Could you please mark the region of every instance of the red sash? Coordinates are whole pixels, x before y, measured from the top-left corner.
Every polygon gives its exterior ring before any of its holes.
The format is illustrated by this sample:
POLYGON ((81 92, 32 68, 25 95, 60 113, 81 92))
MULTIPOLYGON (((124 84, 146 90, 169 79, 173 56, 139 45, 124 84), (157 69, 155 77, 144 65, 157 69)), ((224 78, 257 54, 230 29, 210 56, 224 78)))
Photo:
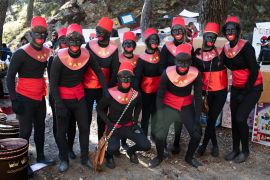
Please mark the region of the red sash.
POLYGON ((192 83, 197 77, 199 72, 198 69, 192 66, 191 65, 187 74, 183 76, 179 75, 176 71, 176 66, 171 66, 166 69, 166 73, 168 78, 175 86, 180 87, 184 87, 192 83))
POLYGON ((143 77, 141 84, 141 88, 144 93, 156 93, 158 89, 160 82, 160 76, 150 77, 145 77, 147 76, 143 77))
POLYGON ((127 122, 129 123, 115 125, 115 123, 111 123, 118 129, 122 127, 129 127, 133 125, 135 123, 132 121, 127 122))
POLYGON ((47 59, 48 59, 50 55, 51 49, 43 45, 42 49, 40 50, 39 51, 34 49, 30 44, 30 43, 27 44, 21 47, 30 57, 38 61, 43 62, 47 61, 47 59))
MULTIPOLYGON (((232 84, 234 87, 243 88, 244 88, 248 79, 249 75, 249 70, 247 69, 243 69, 239 70, 232 70, 232 84)), ((260 70, 259 70, 258 74, 257 79, 254 84, 253 86, 255 86, 261 84, 262 84, 262 74, 260 70)))
MULTIPOLYGON (((123 93, 119 91, 117 86, 109 89, 108 90, 113 99, 120 103, 121 104, 128 104, 128 103, 130 100, 132 96, 132 95, 133 90, 132 87, 128 93, 123 93)), ((139 94, 136 92, 137 93, 136 96, 139 94)))
POLYGON ((191 95, 186 96, 182 97, 181 96, 177 96, 173 94, 168 91, 165 94, 163 101, 163 104, 168 105, 168 106, 173 108, 174 109, 181 111, 182 107, 187 106, 192 104, 193 100, 193 96, 191 95))
POLYGON ((160 54, 157 52, 153 53, 155 54, 151 54, 143 53, 140 57, 141 59, 149 63, 155 64, 159 62, 160 60, 160 54))
POLYGON ((46 96, 46 85, 45 78, 19 78, 18 81, 16 89, 16 92, 31 99, 37 100, 38 101, 42 101, 43 96, 46 96))
POLYGON ((58 56, 61 62, 68 68, 72 70, 78 70, 82 68, 88 61, 90 57, 90 55, 87 49, 85 48, 81 48, 81 53, 79 57, 77 58, 72 58, 68 53, 68 48, 63 48, 65 49, 60 49, 58 52, 58 56))
POLYGON ((104 48, 100 47, 97 40, 92 40, 88 42, 90 48, 95 54, 101 58, 107 58, 111 56, 117 49, 118 48, 117 45, 114 44, 110 42, 108 46, 104 48))
POLYGON ((210 81, 209 81, 210 73, 210 72, 202 72, 202 89, 206 91, 207 83, 208 85, 208 91, 218 91, 224 89, 228 87, 228 80, 227 71, 225 68, 224 70, 218 71, 212 71, 210 81), (209 84, 208 84, 208 80, 209 82, 209 84))
POLYGON ((240 39, 239 38, 238 42, 235 47, 231 48, 229 42, 226 43, 224 47, 224 50, 226 57, 231 59, 235 57, 243 48, 247 42, 246 40, 240 39))
MULTIPOLYGON (((97 76, 91 67, 90 66, 84 75, 84 87, 88 89, 96 89, 101 88, 101 85, 99 81, 97 76)), ((110 77, 110 69, 108 68, 101 68, 102 71, 105 77, 107 84, 109 83, 110 77)))
POLYGON ((132 64, 133 68, 135 68, 137 64, 138 57, 139 56, 134 54, 133 56, 134 57, 130 59, 125 57, 122 53, 119 57, 119 62, 121 63, 126 62, 130 62, 132 64))
POLYGON ((74 99, 81 100, 84 96, 84 91, 83 86, 81 83, 73 87, 69 87, 59 86, 58 88, 61 99, 67 100, 68 99, 74 99))

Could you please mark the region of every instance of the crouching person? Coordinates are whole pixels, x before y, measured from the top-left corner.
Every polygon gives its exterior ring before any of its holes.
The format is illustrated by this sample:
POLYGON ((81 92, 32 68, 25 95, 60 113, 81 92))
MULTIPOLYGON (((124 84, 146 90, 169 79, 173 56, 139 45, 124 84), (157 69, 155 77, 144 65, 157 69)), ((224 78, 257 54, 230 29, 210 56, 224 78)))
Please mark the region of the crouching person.
POLYGON ((139 125, 137 124, 138 122, 139 115, 141 111, 141 97, 140 93, 136 91, 131 88, 131 83, 134 76, 132 63, 127 62, 123 62, 120 67, 118 73, 117 77, 118 81, 118 86, 109 89, 108 95, 103 97, 98 104, 97 111, 100 116, 107 125, 106 130, 108 134, 115 126, 115 130, 109 140, 106 155, 106 166, 112 169, 115 168, 115 163, 113 157, 114 153, 118 151, 120 147, 120 139, 123 138, 129 139, 136 144, 132 146, 127 150, 127 154, 129 157, 131 162, 137 164, 139 163, 136 153, 136 151, 146 151, 150 149, 151 145, 149 141, 143 133, 139 125))

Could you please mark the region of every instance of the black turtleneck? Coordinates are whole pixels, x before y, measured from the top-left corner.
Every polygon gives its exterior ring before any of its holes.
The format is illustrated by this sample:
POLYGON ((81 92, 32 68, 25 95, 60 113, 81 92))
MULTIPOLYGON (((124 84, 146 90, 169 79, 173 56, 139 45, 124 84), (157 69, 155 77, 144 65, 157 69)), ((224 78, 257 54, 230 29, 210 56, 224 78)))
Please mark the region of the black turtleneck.
MULTIPOLYGON (((109 94, 107 94, 100 100, 97 106, 97 112, 104 122, 110 126, 113 124, 111 123, 116 123, 126 106, 126 104, 121 104, 117 101, 109 94)), ((141 96, 138 92, 138 96, 133 100, 123 116, 119 124, 125 124, 131 121, 137 123, 141 110, 142 105, 141 102, 141 96)), ((118 88, 119 92, 128 93, 124 90, 122 92, 123 88, 118 88)))

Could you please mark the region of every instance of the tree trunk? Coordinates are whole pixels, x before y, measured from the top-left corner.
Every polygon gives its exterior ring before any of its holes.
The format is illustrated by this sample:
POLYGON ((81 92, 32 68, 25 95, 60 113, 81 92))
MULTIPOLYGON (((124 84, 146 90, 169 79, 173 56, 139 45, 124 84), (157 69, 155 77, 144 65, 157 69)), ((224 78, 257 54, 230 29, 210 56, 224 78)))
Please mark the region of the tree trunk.
POLYGON ((140 26, 141 26, 142 36, 143 42, 144 40, 143 34, 145 30, 149 27, 151 15, 152 9, 152 1, 150 0, 145 0, 144 3, 143 8, 141 14, 140 26))
POLYGON ((27 12, 26 20, 24 26, 25 27, 29 27, 31 22, 31 20, 33 16, 34 2, 34 0, 30 0, 28 1, 27 12))
MULTIPOLYGON (((1 0, 0 3, 0 49, 2 49, 2 39, 3 31, 3 27, 5 20, 6 14, 8 7, 8 0, 1 0)), ((2 57, 2 51, 0 51, 0 57, 2 57)))
POLYGON ((202 29, 201 32, 202 32, 207 22, 215 22, 221 25, 221 26, 223 25, 227 15, 227 7, 228 1, 220 0, 201 0, 201 10, 200 14, 201 28, 202 29))

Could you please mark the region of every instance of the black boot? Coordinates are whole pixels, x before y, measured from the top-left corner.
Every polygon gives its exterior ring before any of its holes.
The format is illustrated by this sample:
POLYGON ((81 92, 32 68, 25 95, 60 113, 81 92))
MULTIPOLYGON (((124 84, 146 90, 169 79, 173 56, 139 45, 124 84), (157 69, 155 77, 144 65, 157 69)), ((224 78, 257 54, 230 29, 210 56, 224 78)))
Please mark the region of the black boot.
POLYGON ((248 151, 247 153, 241 152, 234 158, 233 162, 234 161, 236 163, 241 163, 245 162, 247 158, 249 155, 248 151))
POLYGON ((206 150, 206 146, 202 145, 200 145, 197 151, 197 153, 201 156, 203 156, 206 150))
POLYGON ((158 157, 153 158, 155 159, 150 160, 149 164, 147 165, 151 168, 154 168, 158 166, 158 165, 164 160, 158 157))
POLYGON ((46 159, 44 155, 40 155, 42 156, 38 156, 36 160, 38 164, 39 163, 42 163, 48 165, 55 165, 56 162, 54 160, 50 159, 46 159))
POLYGON ((90 161, 87 155, 87 153, 80 153, 82 154, 81 159, 81 164, 86 167, 88 168, 92 168, 91 162, 90 161))
POLYGON ((196 168, 200 167, 198 166, 203 166, 203 164, 199 162, 199 161, 192 157, 193 158, 187 158, 186 156, 185 160, 187 163, 196 168))
POLYGON ((129 149, 129 145, 128 147, 126 140, 127 142, 127 139, 121 139, 121 145, 123 149, 127 151, 129 149))
POLYGON ((219 150, 218 146, 213 146, 211 151, 211 155, 214 157, 218 157, 219 155, 219 150))
POLYGON ((115 162, 113 156, 112 157, 108 157, 107 155, 106 160, 106 166, 111 169, 114 169, 116 167, 115 162))
POLYGON ((237 151, 233 151, 229 153, 223 158, 227 161, 231 161, 240 153, 237 151))
POLYGON ((58 168, 59 172, 63 173, 64 172, 68 170, 69 166, 69 165, 68 161, 60 161, 59 167, 58 168))
POLYGON ((139 161, 137 156, 136 153, 129 151, 127 151, 127 155, 128 155, 130 159, 130 163, 131 162, 135 164, 139 164, 139 161))
POLYGON ((73 150, 69 150, 69 151, 68 155, 70 159, 76 159, 76 155, 73 150))

